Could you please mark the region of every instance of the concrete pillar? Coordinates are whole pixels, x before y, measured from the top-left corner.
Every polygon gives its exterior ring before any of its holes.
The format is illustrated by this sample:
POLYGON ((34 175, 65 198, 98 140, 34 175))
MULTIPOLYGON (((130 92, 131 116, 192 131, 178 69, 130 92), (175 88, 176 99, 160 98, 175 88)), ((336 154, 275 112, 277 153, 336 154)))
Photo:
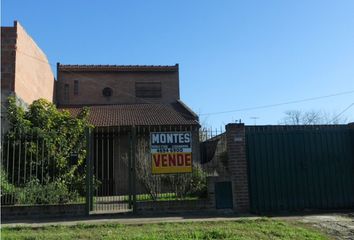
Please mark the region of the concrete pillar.
POLYGON ((234 211, 239 212, 249 212, 250 208, 249 192, 248 181, 248 171, 246 151, 245 132, 245 128, 244 124, 228 124, 226 126, 227 148, 229 169, 231 177, 233 192, 233 205, 234 211))

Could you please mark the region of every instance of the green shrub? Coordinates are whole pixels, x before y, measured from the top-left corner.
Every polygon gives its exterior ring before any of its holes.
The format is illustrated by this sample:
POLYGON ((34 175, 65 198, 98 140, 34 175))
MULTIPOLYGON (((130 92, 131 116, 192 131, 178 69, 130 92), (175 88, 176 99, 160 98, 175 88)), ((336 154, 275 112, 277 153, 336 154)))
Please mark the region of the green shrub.
POLYGON ((16 192, 16 202, 20 204, 36 204, 38 198, 41 191, 41 186, 38 179, 34 179, 28 182, 27 182, 25 186, 21 188, 18 188, 16 192))
POLYGON ((74 191, 70 191, 65 183, 59 179, 58 179, 53 182, 48 182, 41 184, 39 180, 35 178, 28 182, 27 182, 25 186, 17 189, 16 194, 16 199, 18 204, 59 204, 71 202, 76 201, 78 197, 78 193, 74 191))
POLYGON ((162 175, 161 180, 163 185, 169 186, 169 189, 173 189, 177 197, 182 199, 188 197, 195 197, 202 198, 206 197, 207 193, 207 181, 206 179, 207 175, 199 164, 193 164, 193 173, 170 175, 162 175))
POLYGON ((206 178, 207 176, 205 172, 202 168, 201 166, 196 164, 196 165, 193 166, 193 171, 192 175, 188 184, 190 186, 187 192, 187 195, 196 196, 201 198, 206 197, 207 193, 207 182, 206 178))
POLYGON ((14 185, 13 185, 8 182, 8 178, 7 174, 1 165, 0 176, 0 196, 3 196, 9 194, 13 194, 15 191, 15 189, 14 185))
MULTIPOLYGON (((6 135, 7 140, 12 141, 26 138, 27 151, 23 153, 27 165, 34 164, 41 165, 48 164, 47 167, 42 168, 42 176, 60 177, 60 181, 52 184, 60 189, 63 195, 67 196, 66 190, 67 188, 76 192, 84 193, 85 184, 85 175, 86 139, 85 130, 92 128, 88 121, 89 109, 85 107, 75 118, 67 111, 57 109, 55 105, 47 100, 43 99, 36 100, 26 109, 18 105, 15 97, 12 96, 8 98, 8 107, 7 111, 10 128, 6 135), (42 162, 43 158, 39 157, 44 151, 50 159, 56 160, 51 162, 42 162), (73 152, 77 154, 77 158, 71 158, 73 152), (55 169, 55 175, 49 171, 49 169, 55 169), (60 185, 61 180, 67 187, 60 185)), ((32 190, 25 187, 21 191, 20 196, 26 195, 32 195, 27 192, 32 190)), ((33 179, 33 182, 25 184, 36 188, 38 184, 33 179)), ((42 200, 45 201, 51 201, 52 197, 45 196, 42 200)), ((48 189, 53 186, 45 184, 48 189)), ((17 167, 17 160, 15 162, 13 166, 17 167)), ((63 197, 64 201, 68 197, 63 197)))

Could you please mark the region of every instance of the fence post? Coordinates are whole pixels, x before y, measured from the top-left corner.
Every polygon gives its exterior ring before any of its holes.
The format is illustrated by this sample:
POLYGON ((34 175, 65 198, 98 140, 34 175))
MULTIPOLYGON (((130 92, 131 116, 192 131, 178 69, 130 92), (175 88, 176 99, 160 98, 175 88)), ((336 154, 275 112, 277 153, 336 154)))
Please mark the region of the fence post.
POLYGON ((129 147, 128 162, 128 186, 129 190, 128 199, 128 208, 131 209, 132 207, 132 157, 133 153, 132 148, 132 130, 128 132, 129 147))
POLYGON ((233 188, 233 206, 235 211, 240 212, 248 212, 250 208, 248 174, 248 165, 246 151, 246 139, 245 128, 244 124, 228 124, 226 127, 227 147, 228 159, 233 188))
POLYGON ((348 123, 349 130, 351 135, 350 134, 351 138, 353 147, 354 147, 354 122, 350 122, 352 123, 348 123))
POLYGON ((87 215, 89 215, 91 210, 93 209, 93 200, 92 185, 93 181, 92 176, 92 141, 91 137, 92 133, 91 134, 91 129, 87 128, 85 133, 86 141, 86 152, 87 150, 86 159, 86 207, 87 215))
POLYGON ((133 204, 133 212, 135 213, 137 212, 136 199, 136 128, 137 127, 133 126, 132 131, 132 186, 133 204))

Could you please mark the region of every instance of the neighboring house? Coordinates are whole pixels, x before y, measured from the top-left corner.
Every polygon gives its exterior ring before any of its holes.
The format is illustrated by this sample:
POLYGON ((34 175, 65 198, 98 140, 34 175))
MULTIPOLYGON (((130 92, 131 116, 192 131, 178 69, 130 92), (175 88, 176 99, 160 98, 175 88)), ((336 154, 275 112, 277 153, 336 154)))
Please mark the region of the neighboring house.
POLYGON ((46 56, 24 29, 16 20, 13 27, 1 27, 1 117, 2 131, 8 129, 6 117, 7 96, 14 95, 18 99, 18 103, 24 106, 31 104, 35 99, 43 98, 52 102, 54 97, 54 77, 50 65, 46 56))

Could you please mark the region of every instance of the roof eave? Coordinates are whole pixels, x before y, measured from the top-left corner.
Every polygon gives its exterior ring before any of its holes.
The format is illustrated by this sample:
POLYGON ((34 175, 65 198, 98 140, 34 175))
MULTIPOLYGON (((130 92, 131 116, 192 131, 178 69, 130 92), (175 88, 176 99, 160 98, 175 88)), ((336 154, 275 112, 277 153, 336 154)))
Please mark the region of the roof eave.
POLYGON ((130 71, 139 72, 174 72, 178 71, 179 67, 179 65, 178 64, 172 65, 63 65, 59 63, 57 65, 58 71, 65 72, 120 72, 132 72, 130 71))

